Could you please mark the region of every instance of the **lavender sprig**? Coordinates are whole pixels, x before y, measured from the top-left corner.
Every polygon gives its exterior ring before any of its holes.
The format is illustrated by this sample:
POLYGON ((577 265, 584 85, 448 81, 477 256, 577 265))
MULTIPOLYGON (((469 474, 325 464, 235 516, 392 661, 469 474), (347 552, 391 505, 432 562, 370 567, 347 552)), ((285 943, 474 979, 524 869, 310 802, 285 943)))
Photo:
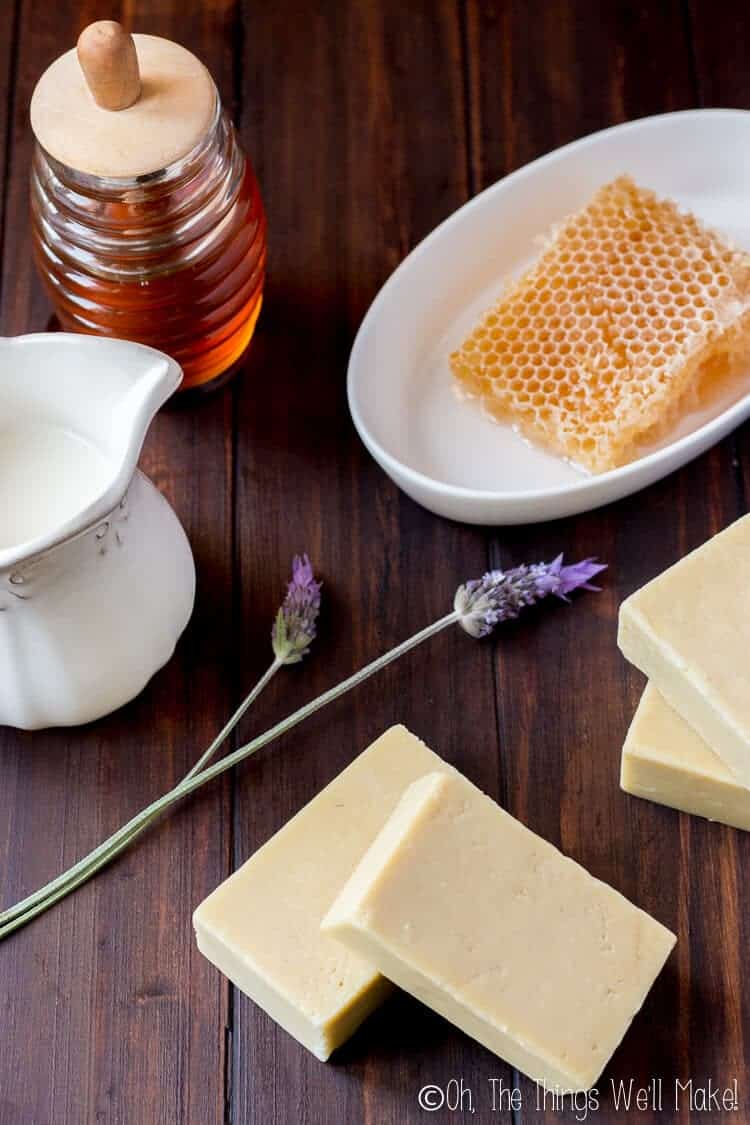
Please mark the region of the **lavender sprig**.
MULTIPOLYGON (((464 583, 456 592, 453 611, 435 621, 215 764, 205 765, 212 752, 241 717, 254 694, 247 698, 218 737, 182 782, 142 811, 74 866, 33 895, 0 915, 0 941, 75 889, 122 851, 149 823, 171 805, 255 753, 432 636, 457 622, 474 637, 486 637, 500 622, 517 617, 522 608, 552 594, 564 600, 576 589, 598 590, 590 581, 606 567, 592 558, 564 567, 562 554, 551 562, 488 572, 482 578, 464 583)), ((255 694, 283 664, 301 660, 314 636, 321 591, 305 557, 295 561, 295 569, 282 610, 286 640, 274 640, 275 660, 254 690, 255 694)))
POLYGON ((272 629, 272 645, 275 656, 283 664, 297 664, 309 653, 310 646, 316 635, 316 625, 321 603, 321 584, 315 580, 309 557, 305 555, 294 557, 292 579, 288 585, 287 594, 279 610, 272 629))
POLYGON ((607 567, 590 558, 569 566, 563 566, 563 555, 559 554, 552 562, 518 566, 507 571, 497 569, 485 573, 482 578, 469 581, 458 588, 454 600, 454 608, 459 617, 459 622, 470 635, 479 638, 489 635, 500 622, 516 618, 522 609, 551 594, 567 601, 570 593, 577 589, 595 591, 599 588, 591 584, 591 579, 607 567))

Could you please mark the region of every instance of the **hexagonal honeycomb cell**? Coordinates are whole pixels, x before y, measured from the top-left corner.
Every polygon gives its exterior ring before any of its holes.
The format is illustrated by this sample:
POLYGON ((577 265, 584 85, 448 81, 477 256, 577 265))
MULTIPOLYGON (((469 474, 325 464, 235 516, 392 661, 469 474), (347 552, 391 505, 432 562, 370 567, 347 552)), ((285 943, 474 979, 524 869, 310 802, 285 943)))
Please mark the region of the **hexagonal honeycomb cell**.
POLYGON ((631 461, 646 440, 653 440, 714 391, 750 357, 750 256, 734 248, 691 214, 623 176, 601 188, 586 208, 559 224, 537 263, 509 287, 449 360, 462 391, 480 400, 492 417, 515 424, 524 436, 592 472, 601 472, 631 461))

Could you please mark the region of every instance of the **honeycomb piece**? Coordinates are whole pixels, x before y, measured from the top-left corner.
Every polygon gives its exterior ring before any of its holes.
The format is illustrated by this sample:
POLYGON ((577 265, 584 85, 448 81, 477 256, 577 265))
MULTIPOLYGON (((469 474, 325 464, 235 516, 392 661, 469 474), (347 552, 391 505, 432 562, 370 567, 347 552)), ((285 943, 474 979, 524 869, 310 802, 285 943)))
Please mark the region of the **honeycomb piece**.
POLYGON ((523 435, 589 471, 602 472, 634 459, 643 443, 655 438, 737 371, 750 352, 750 256, 736 250, 692 215, 636 185, 629 177, 622 177, 601 188, 587 206, 557 227, 536 265, 510 286, 449 360, 461 389, 480 400, 492 417, 515 424, 523 435))

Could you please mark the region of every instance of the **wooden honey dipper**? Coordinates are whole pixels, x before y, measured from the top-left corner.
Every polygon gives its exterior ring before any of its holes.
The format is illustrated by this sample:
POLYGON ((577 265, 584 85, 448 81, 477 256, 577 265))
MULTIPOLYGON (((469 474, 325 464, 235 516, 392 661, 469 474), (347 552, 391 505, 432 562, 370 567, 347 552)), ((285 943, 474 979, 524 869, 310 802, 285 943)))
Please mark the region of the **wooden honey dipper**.
POLYGON ((39 79, 31 101, 32 128, 42 148, 59 162, 77 171, 109 178, 132 178, 161 170, 191 152, 207 135, 216 117, 217 93, 212 79, 202 62, 178 43, 146 34, 129 34, 118 21, 102 20, 90 24, 82 31, 76 46, 55 60, 39 79))
POLYGON ((90 24, 83 31, 77 40, 77 56, 88 87, 97 105, 106 110, 117 111, 125 109, 137 102, 141 92, 141 83, 138 59, 133 38, 117 21, 101 20, 90 24))

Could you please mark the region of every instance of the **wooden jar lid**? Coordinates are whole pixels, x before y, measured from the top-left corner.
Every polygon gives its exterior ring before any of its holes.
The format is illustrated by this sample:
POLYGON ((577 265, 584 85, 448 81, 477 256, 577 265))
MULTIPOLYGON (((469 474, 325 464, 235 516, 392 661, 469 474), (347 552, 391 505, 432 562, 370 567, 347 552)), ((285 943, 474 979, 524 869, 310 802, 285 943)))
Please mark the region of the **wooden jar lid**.
POLYGON ((53 158, 78 171, 108 178, 131 178, 161 170, 190 152, 205 136, 215 115, 217 94, 209 71, 192 53, 172 41, 148 35, 129 35, 114 21, 100 21, 85 28, 76 47, 51 63, 38 82, 31 100, 31 124, 38 142, 53 158))

